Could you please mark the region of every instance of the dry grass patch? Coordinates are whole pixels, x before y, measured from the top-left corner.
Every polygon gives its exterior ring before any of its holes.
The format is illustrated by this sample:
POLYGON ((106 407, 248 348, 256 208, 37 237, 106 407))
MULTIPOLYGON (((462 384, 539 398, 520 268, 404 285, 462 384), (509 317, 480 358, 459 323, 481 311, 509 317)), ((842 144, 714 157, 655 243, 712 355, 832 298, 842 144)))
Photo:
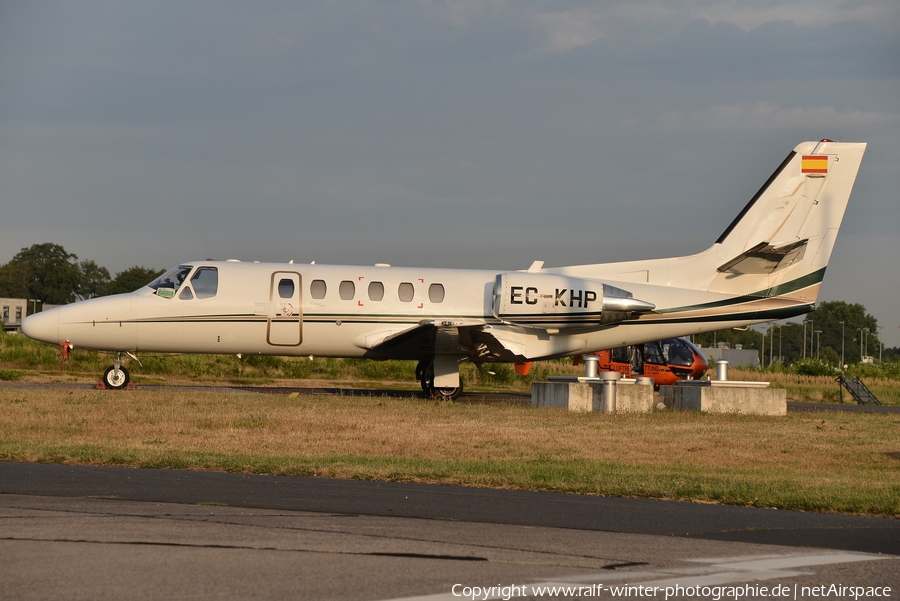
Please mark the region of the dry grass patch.
POLYGON ((0 459, 198 469, 447 483, 583 493, 695 500, 813 510, 900 515, 900 415, 795 413, 782 418, 666 412, 644 415, 571 414, 567 412, 501 404, 434 403, 417 398, 264 395, 224 393, 33 390, 0 388, 0 459))
MULTIPOLYGON (((841 388, 836 380, 836 376, 813 376, 767 371, 732 369, 729 373, 729 379, 751 381, 769 381, 772 387, 785 389, 788 400, 803 402, 822 402, 837 403, 841 402, 841 388)), ((881 377, 863 377, 862 380, 871 391, 885 405, 900 405, 900 381, 893 379, 881 377)), ((843 402, 849 404, 856 404, 850 394, 844 391, 843 396, 843 402)))

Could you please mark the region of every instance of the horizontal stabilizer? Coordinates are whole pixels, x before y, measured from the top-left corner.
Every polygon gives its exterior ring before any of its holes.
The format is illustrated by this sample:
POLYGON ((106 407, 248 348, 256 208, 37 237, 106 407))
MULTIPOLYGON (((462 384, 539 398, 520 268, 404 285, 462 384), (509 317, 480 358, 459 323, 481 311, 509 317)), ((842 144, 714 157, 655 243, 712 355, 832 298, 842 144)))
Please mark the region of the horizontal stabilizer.
POLYGON ((717 268, 719 272, 739 274, 769 274, 786 267, 803 258, 808 241, 805 239, 797 242, 775 246, 767 242, 760 243, 717 268))

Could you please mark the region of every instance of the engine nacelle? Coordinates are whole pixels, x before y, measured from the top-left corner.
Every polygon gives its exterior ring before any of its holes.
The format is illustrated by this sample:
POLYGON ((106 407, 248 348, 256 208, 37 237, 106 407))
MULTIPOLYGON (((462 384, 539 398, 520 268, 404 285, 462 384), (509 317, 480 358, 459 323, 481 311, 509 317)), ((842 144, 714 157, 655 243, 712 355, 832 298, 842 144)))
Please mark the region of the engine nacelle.
POLYGON ((597 281, 551 274, 540 274, 523 272, 499 273, 495 279, 493 293, 492 312, 494 316, 504 322, 526 327, 543 329, 582 328, 623 321, 637 314, 654 310, 656 305, 633 298, 632 293, 617 287, 597 281))

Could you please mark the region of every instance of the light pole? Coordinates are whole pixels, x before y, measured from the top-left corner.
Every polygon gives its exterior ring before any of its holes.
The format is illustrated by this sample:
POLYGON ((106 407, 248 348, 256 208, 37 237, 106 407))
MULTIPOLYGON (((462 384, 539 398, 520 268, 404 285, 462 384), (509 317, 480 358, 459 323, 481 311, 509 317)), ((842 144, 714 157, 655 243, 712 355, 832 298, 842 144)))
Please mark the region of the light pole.
POLYGON ((813 320, 810 320, 810 358, 812 358, 813 354, 813 332, 814 324, 813 320))
POLYGON ((809 320, 803 320, 803 335, 801 347, 802 347, 802 357, 800 358, 805 358, 806 348, 805 344, 806 342, 806 324, 807 324, 809 320))
POLYGON ((779 334, 779 359, 783 366, 784 363, 784 359, 783 355, 782 346, 783 334, 782 329, 785 324, 778 324, 779 334))
MULTIPOLYGON (((815 330, 816 338, 816 357, 817 361, 819 359, 820 343, 820 334, 823 332, 820 330, 815 330)), ((811 350, 811 357, 812 355, 812 348, 811 350)))
MULTIPOLYGON (((877 338, 878 342, 880 342, 879 357, 879 363, 882 363, 883 359, 883 341, 882 343, 880 333, 877 338)), ((881 330, 883 329, 883 326, 877 326, 878 329, 881 330)))
POLYGON ((32 314, 36 313, 36 303, 43 302, 39 299, 27 299, 29 300, 27 301, 32 303, 32 314))
POLYGON ((840 324, 842 325, 842 330, 841 361, 840 368, 843 372, 844 368, 844 338, 845 322, 841 320, 840 324))
POLYGON ((774 342, 774 325, 769 326, 770 342, 770 359, 769 366, 771 366, 773 362, 774 342))
POLYGON ((762 339, 760 357, 761 369, 765 367, 765 329, 761 331, 762 339))

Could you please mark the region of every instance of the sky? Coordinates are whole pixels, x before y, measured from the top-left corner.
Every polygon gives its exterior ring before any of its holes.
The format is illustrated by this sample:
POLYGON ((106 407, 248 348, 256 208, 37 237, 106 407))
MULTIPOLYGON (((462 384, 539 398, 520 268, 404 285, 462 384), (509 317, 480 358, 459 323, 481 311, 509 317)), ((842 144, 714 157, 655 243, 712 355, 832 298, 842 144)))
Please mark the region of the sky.
POLYGON ((878 320, 885 345, 900 347, 900 4, 893 0, 711 0, 358 2, 96 1, 4 1, 0 6, 0 264, 34 243, 53 242, 116 273, 134 265, 160 269, 203 258, 522 270, 538 259, 551 266, 689 255, 710 246, 796 144, 824 138, 870 143, 818 300, 862 303, 878 320))

